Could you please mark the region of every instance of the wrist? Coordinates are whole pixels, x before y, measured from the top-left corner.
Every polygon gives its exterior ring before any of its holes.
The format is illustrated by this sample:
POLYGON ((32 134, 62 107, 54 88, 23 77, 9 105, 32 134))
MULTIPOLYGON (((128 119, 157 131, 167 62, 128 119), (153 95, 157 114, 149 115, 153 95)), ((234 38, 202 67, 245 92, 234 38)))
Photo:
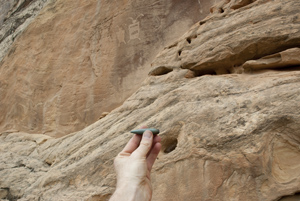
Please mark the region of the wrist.
POLYGON ((127 183, 118 184, 116 189, 113 195, 110 200, 111 201, 150 201, 152 196, 152 194, 151 185, 141 186, 133 185, 126 182, 127 183))
POLYGON ((117 185, 117 187, 113 195, 110 200, 111 201, 135 201, 137 200, 138 188, 128 184, 124 184, 120 185, 117 185))

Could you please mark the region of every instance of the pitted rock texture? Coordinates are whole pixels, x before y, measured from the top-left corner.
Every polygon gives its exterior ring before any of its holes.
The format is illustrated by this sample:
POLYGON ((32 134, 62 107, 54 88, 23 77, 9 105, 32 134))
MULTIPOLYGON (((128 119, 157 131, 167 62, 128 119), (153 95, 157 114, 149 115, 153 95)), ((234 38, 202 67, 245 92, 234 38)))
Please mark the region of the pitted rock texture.
MULTIPOLYGON (((138 89, 150 69, 150 63, 160 50, 183 34, 196 22, 206 17, 209 13, 209 9, 215 1, 205 0, 198 1, 192 0, 182 1, 166 0, 168 1, 146 0, 114 1, 84 0, 80 1, 62 0, 49 1, 47 5, 10 48, 10 51, 0 64, 0 84, 1 88, 0 99, 0 130, 4 131, 12 129, 34 133, 42 133, 52 136, 59 137, 72 132, 80 130, 98 120, 103 112, 109 112, 120 105, 133 93, 138 89)), ((15 38, 11 34, 8 38, 15 38)))
POLYGON ((244 69, 240 67, 247 61, 259 59, 259 58, 270 55, 292 48, 300 47, 300 16, 299 12, 300 2, 294 1, 287 1, 281 2, 264 0, 260 0, 247 5, 237 10, 233 10, 229 11, 224 8, 222 13, 214 13, 206 19, 197 24, 188 32, 173 44, 159 54, 152 64, 153 68, 149 75, 159 75, 156 69, 166 68, 171 69, 178 68, 192 70, 196 76, 208 74, 242 73, 244 69))
MULTIPOLYGON (((180 61, 165 58, 161 55, 172 57, 174 52, 178 53, 178 48, 185 40, 190 45, 203 35, 193 39, 188 37, 198 24, 173 45, 166 48, 153 62, 154 71, 161 75, 147 77, 140 88, 119 107, 109 113, 103 113, 100 120, 82 130, 57 139, 44 135, 35 135, 13 131, 2 132, 0 136, 0 194, 3 199, 36 200, 108 200, 115 188, 116 180, 113 168, 113 159, 124 146, 132 135, 129 131, 144 125, 161 129, 162 149, 152 171, 153 190, 153 201, 186 200, 206 200, 221 201, 226 200, 293 201, 299 199, 300 185, 300 79, 298 48, 298 29, 286 29, 282 37, 278 37, 277 44, 266 45, 264 49, 256 52, 256 56, 243 56, 241 49, 247 49, 245 46, 238 48, 229 55, 216 52, 215 59, 211 65, 213 70, 223 68, 217 65, 221 60, 240 65, 241 72, 212 75, 208 74, 186 78, 187 73, 193 74, 196 70, 191 66, 186 69, 180 68, 180 61), (246 64, 251 66, 252 71, 242 71, 246 64), (265 63, 268 67, 260 67, 265 63), (292 46, 291 39, 295 42, 292 46)), ((241 15, 256 18, 260 15, 265 16, 276 11, 282 20, 291 18, 298 15, 294 10, 299 10, 300 6, 297 0, 286 0, 258 1, 235 9, 223 10, 230 16, 232 23, 241 19, 241 15)), ((226 29, 219 33, 229 31, 239 44, 248 44, 253 32, 238 33, 238 25, 235 32, 231 33, 231 29, 226 29)), ((216 21, 219 25, 223 25, 222 20, 229 20, 218 12, 212 14, 202 26, 212 24, 216 21)), ((195 56, 201 48, 211 49, 199 43, 199 47, 189 51, 195 64, 201 62, 204 55, 195 56)), ((280 30, 280 26, 297 27, 297 23, 289 23, 285 21, 275 29, 280 30)), ((270 27, 263 23, 259 31, 266 33, 270 27)), ((219 40, 219 47, 230 45, 224 40, 219 40)), ((212 38, 207 45, 213 44, 211 52, 215 45, 212 38)), ((227 69, 229 64, 222 66, 227 69)), ((261 41, 258 36, 257 41, 261 41)))

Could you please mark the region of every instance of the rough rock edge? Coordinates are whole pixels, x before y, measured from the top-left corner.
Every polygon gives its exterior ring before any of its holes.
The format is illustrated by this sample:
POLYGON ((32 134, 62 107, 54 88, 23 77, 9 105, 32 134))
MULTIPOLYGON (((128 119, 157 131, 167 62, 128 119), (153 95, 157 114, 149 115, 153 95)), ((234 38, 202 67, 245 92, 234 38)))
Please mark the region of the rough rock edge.
POLYGON ((0 28, 0 50, 1 48, 0 57, 0 62, 2 61, 5 56, 5 55, 9 54, 10 51, 14 51, 11 47, 16 37, 22 33, 27 27, 35 18, 39 13, 42 8, 49 2, 53 0, 35 0, 31 1, 25 0, 21 0, 23 1, 19 1, 17 5, 9 11, 1 27, 0 28))
MULTIPOLYGON (((176 78, 178 72, 174 72, 162 77, 150 78, 140 90, 131 97, 119 108, 96 123, 77 133, 72 134, 60 139, 53 139, 47 140, 40 147, 36 147, 37 153, 30 153, 29 156, 35 158, 48 164, 47 171, 53 174, 45 175, 38 175, 36 182, 26 192, 27 199, 37 199, 35 196, 43 197, 49 191, 59 192, 61 186, 70 184, 65 180, 76 176, 76 168, 81 165, 85 171, 85 166, 89 167, 89 162, 97 160, 104 161, 107 166, 111 168, 112 160, 106 152, 115 143, 122 148, 124 139, 114 133, 124 132, 144 122, 162 124, 161 122, 155 122, 155 110, 159 105, 158 109, 168 111, 171 116, 172 106, 179 104, 183 100, 190 104, 197 99, 185 99, 185 97, 178 97, 181 91, 188 91, 190 87, 200 82, 203 84, 212 80, 207 77, 200 78, 182 83, 180 76, 176 78), (138 119, 138 121, 131 124, 124 125, 124 121, 128 118, 139 116, 140 111, 149 111, 148 107, 152 108, 151 113, 147 115, 145 119, 138 119), (154 85, 159 86, 161 90, 155 94, 147 94, 147 87, 149 92, 154 85), (164 97, 174 99, 167 102, 163 103, 164 97), (167 80, 173 82, 172 87, 166 82, 167 80), (160 106, 160 99, 162 104, 166 104, 160 106), (96 155, 101 155, 100 159, 96 155), (33 192, 37 194, 30 194, 33 192)), ((256 86, 254 80, 252 88, 245 87, 242 91, 239 87, 237 89, 233 88, 230 82, 226 83, 229 80, 234 81, 231 76, 223 76, 215 77, 215 79, 220 79, 220 83, 224 83, 230 85, 223 88, 215 88, 216 91, 209 92, 210 97, 227 96, 238 94, 242 95, 252 90, 258 92, 268 90, 273 93, 280 87, 284 87, 288 89, 287 84, 299 84, 299 74, 292 75, 285 73, 281 77, 277 74, 271 74, 267 81, 266 78, 263 86, 256 86), (273 77, 277 78, 277 82, 274 78, 273 77)), ((91 189, 85 189, 84 186, 79 187, 82 191, 77 191, 74 196, 70 190, 65 193, 60 192, 60 196, 68 196, 68 193, 76 198, 81 193, 90 194, 91 198, 106 199, 112 191, 110 180, 115 178, 108 174, 106 178, 101 183, 97 193, 91 189)), ((155 167, 155 171, 167 171, 172 162, 180 162, 191 156, 184 151, 185 146, 179 142, 178 147, 172 154, 161 159, 162 161, 155 167), (187 155, 175 155, 176 151, 182 153, 187 155)), ((252 132, 263 131, 269 132, 273 130, 274 122, 281 123, 288 122, 293 120, 293 115, 282 114, 278 108, 278 117, 272 111, 262 115, 274 115, 270 123, 267 118, 265 122, 260 122, 258 130, 252 132), (268 129, 264 128, 265 123, 268 129)), ((233 145, 232 141, 238 142, 238 140, 247 138, 246 134, 239 136, 225 136, 220 140, 231 144, 221 144, 215 141, 204 143, 207 150, 219 150, 224 145, 229 146, 233 145)), ((5 133, 0 136, 5 142, 22 142, 23 135, 5 133)), ((182 133, 183 125, 175 125, 173 130, 162 134, 166 137, 173 133, 182 133)), ((206 152, 200 153, 199 149, 197 157, 210 158, 214 160, 221 160, 222 156, 213 155, 209 156, 206 152)), ((286 193, 291 195, 300 190, 298 186, 287 189, 286 193)), ((279 200, 278 194, 283 192, 276 192, 276 187, 272 186, 275 190, 272 194, 273 198, 265 197, 266 198, 279 200)), ((297 140, 288 139, 291 136, 279 136, 291 143, 297 145, 297 140)), ((198 101, 206 100, 205 94, 201 94, 198 101)), ((284 126, 278 127, 278 134, 284 130, 284 126)), ((22 150, 18 150, 18 154, 22 157, 26 157, 22 154, 22 150)), ((29 151, 29 147, 24 147, 25 152, 29 151)), ((113 150, 114 154, 119 150, 113 150)), ((24 167, 30 167, 26 163, 24 167)), ((101 171, 101 168, 93 171, 101 171)), ((235 174, 234 171, 229 178, 235 174)), ((29 139, 24 141, 33 141, 29 139)), ((296 95, 291 92, 291 95, 296 95)))
MULTIPOLYGON (((213 14, 201 23, 196 24, 182 37, 172 45, 168 47, 158 55, 151 65, 153 66, 150 75, 162 75, 166 72, 161 73, 160 67, 176 69, 188 69, 193 72, 197 76, 208 74, 218 74, 239 73, 243 72, 242 65, 247 61, 257 59, 283 51, 291 48, 300 47, 300 27, 299 23, 300 15, 297 13, 300 8, 300 3, 290 0, 281 4, 279 1, 272 1, 260 0, 233 11, 228 8, 222 13, 213 14), (272 8, 274 11, 264 12, 272 8), (270 35, 264 32, 269 30, 270 35), (241 41, 235 41, 237 37, 241 41), (261 12, 261 16, 256 14, 261 12), (247 33, 254 33, 252 35, 247 33)), ((225 6, 229 2, 225 0, 220 4, 225 6)))

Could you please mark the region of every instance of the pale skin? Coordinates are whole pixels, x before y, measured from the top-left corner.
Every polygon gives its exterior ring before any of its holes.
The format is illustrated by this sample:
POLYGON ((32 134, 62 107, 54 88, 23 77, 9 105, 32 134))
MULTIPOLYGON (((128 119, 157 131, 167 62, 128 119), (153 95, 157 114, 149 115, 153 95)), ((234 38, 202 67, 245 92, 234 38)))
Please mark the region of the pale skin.
POLYGON ((160 151, 161 147, 161 138, 157 135, 153 135, 151 131, 145 131, 143 135, 144 136, 135 134, 130 140, 124 148, 118 155, 114 160, 114 164, 117 175, 117 184, 116 189, 114 193, 110 199, 110 201, 150 201, 152 197, 152 188, 150 175, 152 167, 160 151))

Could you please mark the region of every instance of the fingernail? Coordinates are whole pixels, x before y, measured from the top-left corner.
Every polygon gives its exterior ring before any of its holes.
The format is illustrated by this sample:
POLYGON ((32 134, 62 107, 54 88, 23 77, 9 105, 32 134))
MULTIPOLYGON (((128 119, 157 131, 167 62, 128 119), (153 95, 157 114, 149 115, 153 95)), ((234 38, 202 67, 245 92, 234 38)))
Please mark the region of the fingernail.
POLYGON ((143 133, 143 137, 148 138, 150 139, 152 136, 152 135, 151 131, 147 130, 143 133))

